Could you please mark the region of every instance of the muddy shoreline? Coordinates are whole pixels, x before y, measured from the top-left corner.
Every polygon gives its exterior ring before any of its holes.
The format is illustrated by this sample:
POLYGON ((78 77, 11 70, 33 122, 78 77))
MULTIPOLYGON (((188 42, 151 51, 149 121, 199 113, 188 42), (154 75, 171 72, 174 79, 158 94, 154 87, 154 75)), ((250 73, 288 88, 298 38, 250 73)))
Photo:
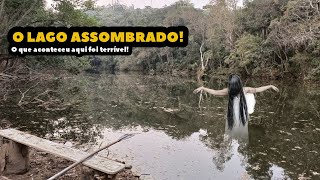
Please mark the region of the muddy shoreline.
MULTIPOLYGON (((47 179, 59 172, 68 166, 72 164, 72 162, 68 160, 52 155, 48 153, 35 150, 31 148, 30 151, 30 167, 29 171, 23 174, 16 174, 4 175, 0 176, 0 180, 4 179, 17 180, 42 180, 47 179)), ((130 169, 126 169, 113 176, 108 175, 98 172, 93 172, 91 179, 94 180, 110 179, 111 180, 138 180, 139 176, 135 175, 130 169)), ((59 180, 66 180, 83 179, 83 170, 81 166, 78 166, 68 172, 64 175, 59 178, 59 180)))

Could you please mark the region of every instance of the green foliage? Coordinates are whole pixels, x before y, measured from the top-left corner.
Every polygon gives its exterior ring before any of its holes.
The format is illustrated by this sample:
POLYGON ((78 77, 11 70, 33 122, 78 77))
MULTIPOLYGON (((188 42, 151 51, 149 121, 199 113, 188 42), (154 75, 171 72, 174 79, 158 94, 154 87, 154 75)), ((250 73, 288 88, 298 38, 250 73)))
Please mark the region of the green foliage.
MULTIPOLYGON (((15 26, 82 26, 86 25, 87 26, 96 25, 96 20, 84 13, 84 10, 80 7, 84 6, 88 9, 94 7, 94 1, 85 1, 84 3, 78 0, 55 0, 55 4, 53 5, 53 9, 46 9, 44 0, 27 0, 23 1, 17 0, 0 0, 0 7, 0 53, 6 54, 8 43, 6 37, 7 34, 10 29, 15 26)), ((81 69, 88 66, 88 58, 59 57, 47 56, 26 57, 28 65, 34 69, 42 69, 45 67, 50 68, 81 69)))
MULTIPOLYGON (((224 70, 233 71, 244 72, 248 75, 266 75, 273 76, 290 71, 294 71, 292 58, 299 52, 309 54, 313 59, 320 50, 317 44, 319 38, 316 32, 319 28, 319 21, 318 14, 313 7, 318 7, 315 3, 311 4, 306 0, 297 0, 293 1, 283 0, 258 0, 246 1, 243 8, 236 7, 236 1, 222 0, 212 1, 204 10, 195 9, 192 4, 185 1, 180 1, 172 5, 159 9, 154 9, 150 7, 143 9, 136 9, 119 4, 94 10, 87 13, 98 20, 100 25, 109 26, 155 26, 159 25, 166 26, 176 26, 180 25, 188 27, 190 33, 189 38, 189 45, 184 48, 135 48, 133 55, 126 57, 115 57, 121 70, 129 70, 156 71, 170 73, 176 70, 193 72, 198 69, 201 63, 199 49, 201 44, 204 44, 202 50, 208 62, 206 69, 207 73, 227 72, 224 70), (308 33, 307 27, 311 27, 312 33, 308 33)), ((310 67, 311 61, 307 61, 308 67, 310 67)))
POLYGON ((242 23, 240 25, 243 29, 244 31, 249 32, 253 34, 259 34, 266 35, 267 31, 268 28, 272 20, 279 18, 282 14, 282 10, 288 1, 289 0, 276 0, 278 1, 270 0, 256 0, 252 1, 248 1, 245 3, 245 7, 242 12, 238 17, 238 23, 242 23))
POLYGON ((96 3, 97 0, 87 0, 83 2, 83 8, 86 10, 91 10, 95 9, 96 3))
POLYGON ((24 1, 16 0, 0 0, 0 54, 6 54, 8 49, 3 47, 7 47, 7 41, 6 37, 8 32, 12 27, 17 26, 23 26, 32 24, 32 23, 37 21, 43 12, 42 9, 44 9, 44 0, 28 0, 24 1))
MULTIPOLYGON (((75 0, 74 1, 70 0, 58 0, 56 4, 54 6, 54 11, 55 21, 54 23, 58 26, 89 26, 96 25, 96 22, 94 18, 88 16, 84 13, 82 9, 76 9, 76 5, 77 1, 75 0)), ((94 4, 88 4, 88 1, 85 1, 84 7, 87 9, 90 8, 94 8, 94 4), (93 7, 87 7, 89 6, 93 6, 93 7)), ((95 2, 90 2, 93 3, 95 2)))
POLYGON ((295 54, 290 60, 291 65, 289 71, 296 74, 296 75, 301 77, 306 80, 315 80, 320 78, 320 60, 319 56, 313 56, 312 54, 306 53, 297 53, 299 54, 295 54))
POLYGON ((82 69, 86 68, 90 66, 89 61, 87 56, 86 56, 79 58, 74 57, 70 56, 27 56, 26 59, 27 65, 31 67, 36 70, 40 70, 44 68, 44 67, 50 69, 71 69, 73 68, 82 69))
MULTIPOLYGON (((142 9, 136 9, 132 6, 128 7, 118 3, 112 6, 106 6, 100 7, 96 5, 96 0, 54 0, 55 3, 50 10, 44 7, 44 0, 28 0, 24 1, 12 0, 0 1, 0 39, 1 47, 7 47, 5 35, 11 27, 17 25, 46 26, 90 26, 94 25, 105 26, 187 26, 189 30, 189 45, 184 48, 134 48, 132 56, 116 56, 102 58, 105 65, 115 67, 121 70, 135 70, 149 72, 173 73, 178 71, 190 73, 195 73, 201 66, 200 50, 201 43, 205 62, 208 58, 206 73, 224 73, 232 71, 244 72, 248 75, 264 75, 275 76, 289 74, 307 79, 319 78, 320 34, 319 2, 306 0, 251 0, 244 1, 244 7, 238 7, 235 0, 213 0, 203 9, 196 9, 188 0, 181 0, 169 6, 160 9, 148 6, 142 9)), ((36 67, 48 66, 53 67, 59 66, 67 68, 79 67, 79 69, 87 67, 89 60, 81 60, 77 63, 68 57, 38 57, 28 61, 36 67)), ((2 53, 6 52, 6 48, 0 48, 2 53)))
POLYGON ((249 72, 248 67, 253 68, 255 68, 257 64, 261 61, 261 45, 262 39, 259 37, 250 34, 246 34, 236 41, 236 46, 234 52, 232 52, 226 60, 226 63, 231 65, 232 66, 236 67, 245 68, 248 74, 252 74, 249 72))

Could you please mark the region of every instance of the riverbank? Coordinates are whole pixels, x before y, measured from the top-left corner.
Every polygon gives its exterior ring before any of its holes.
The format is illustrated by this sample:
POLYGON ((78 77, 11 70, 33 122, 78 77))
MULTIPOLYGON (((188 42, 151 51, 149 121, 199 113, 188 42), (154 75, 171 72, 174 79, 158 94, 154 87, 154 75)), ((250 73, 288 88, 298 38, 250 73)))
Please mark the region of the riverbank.
MULTIPOLYGON (((38 151, 34 149, 31 149, 30 154, 30 169, 27 173, 19 175, 9 175, 0 177, 0 179, 21 180, 40 180, 47 179, 59 172, 65 168, 72 164, 72 162, 62 158, 54 156, 48 153, 38 151)), ((118 180, 138 180, 140 176, 136 176, 130 169, 126 169, 114 176, 103 175, 95 171, 92 175, 92 179, 103 180, 101 179, 118 180)), ((66 174, 59 178, 61 180, 68 180, 81 179, 83 175, 80 166, 72 169, 66 173, 66 174)))
MULTIPOLYGON (((29 157, 30 163, 30 167, 29 171, 23 174, 13 174, 2 176, 0 176, 0 180, 40 180, 47 179, 59 172, 73 163, 73 162, 60 157, 58 157, 48 153, 39 151, 33 148, 30 148, 29 157)), ((113 180, 138 180, 139 176, 135 175, 131 170, 132 166, 127 166, 126 169, 113 176, 104 174, 97 171, 92 172, 91 179, 100 180, 104 179, 113 180)), ((58 179, 65 180, 84 179, 82 174, 88 170, 88 168, 83 169, 81 166, 77 166, 69 171, 58 179)), ((4 129, 12 127, 11 123, 4 119, 0 120, 0 129, 4 129)), ((117 161, 123 163, 125 162, 117 161)))
MULTIPOLYGON (((51 177, 65 168, 71 165, 73 162, 53 155, 48 153, 36 150, 37 149, 30 148, 29 156, 30 162, 30 167, 29 171, 23 174, 12 174, 4 176, 0 176, 0 180, 40 180, 47 179, 51 177)), ((92 180, 102 180, 106 179, 111 180, 138 180, 139 176, 135 175, 131 170, 132 166, 128 165, 126 169, 117 174, 112 176, 101 173, 97 171, 93 171, 90 175, 92 178, 92 180)), ((87 172, 88 168, 83 169, 81 166, 77 166, 69 171, 64 175, 59 178, 61 180, 88 179, 83 177, 83 174, 87 172)), ((3 118, 0 122, 0 129, 11 128, 12 124, 3 118)), ((126 163, 124 162, 117 161, 121 163, 126 163)))

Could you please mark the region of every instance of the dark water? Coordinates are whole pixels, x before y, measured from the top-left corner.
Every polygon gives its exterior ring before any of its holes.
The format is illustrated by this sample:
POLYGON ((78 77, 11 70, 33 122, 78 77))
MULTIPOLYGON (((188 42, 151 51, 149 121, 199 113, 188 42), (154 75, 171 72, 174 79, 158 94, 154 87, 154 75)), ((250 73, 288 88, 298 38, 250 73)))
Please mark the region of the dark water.
MULTIPOLYGON (((72 142, 75 147, 91 150, 116 139, 125 133, 137 133, 134 137, 115 145, 99 155, 120 160, 133 165, 133 170, 139 175, 150 178, 159 179, 191 179, 300 179, 304 178, 320 179, 320 113, 320 87, 316 85, 304 85, 300 83, 271 82, 279 87, 280 93, 269 91, 257 95, 255 111, 250 117, 249 128, 249 143, 245 144, 234 141, 228 141, 224 138, 225 118, 227 99, 222 97, 207 96, 201 104, 201 110, 198 106, 199 96, 192 93, 197 85, 192 80, 162 76, 124 75, 102 75, 96 76, 80 75, 74 78, 68 78, 43 85, 31 90, 28 98, 33 97, 47 89, 54 90, 53 95, 64 101, 56 103, 67 105, 57 109, 53 106, 48 105, 44 107, 28 106, 21 108, 16 105, 20 98, 19 94, 6 102, 1 102, 0 109, 0 119, 3 127, 4 122, 11 122, 11 126, 51 140, 64 139, 72 142), (207 135, 202 134, 207 131, 207 135)), ((225 87, 225 80, 211 80, 206 86, 218 89, 225 87)), ((249 86, 258 86, 272 83, 249 80, 244 83, 249 86)))

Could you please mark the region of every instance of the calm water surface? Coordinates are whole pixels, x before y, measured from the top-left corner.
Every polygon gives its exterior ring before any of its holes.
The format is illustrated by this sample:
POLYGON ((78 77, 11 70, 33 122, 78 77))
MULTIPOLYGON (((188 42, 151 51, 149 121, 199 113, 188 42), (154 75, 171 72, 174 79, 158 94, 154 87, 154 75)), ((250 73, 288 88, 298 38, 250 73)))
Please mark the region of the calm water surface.
MULTIPOLYGON (((199 96, 191 93, 197 86, 193 80, 162 76, 126 75, 81 75, 54 81, 48 85, 39 86, 31 91, 29 96, 33 97, 47 89, 55 90, 54 95, 62 99, 67 108, 58 108, 26 106, 22 109, 16 105, 20 98, 20 95, 0 105, 0 122, 10 122, 12 127, 43 137, 53 140, 64 140, 72 142, 75 147, 90 151, 115 140, 125 133, 137 133, 134 137, 113 146, 99 155, 123 161, 134 166, 133 170, 139 175, 150 178, 157 179, 179 180, 210 179, 298 179, 304 177, 314 179, 320 179, 320 87, 316 85, 306 87, 300 83, 272 82, 280 88, 280 93, 269 91, 257 95, 255 111, 250 117, 249 128, 249 140, 248 144, 224 138, 224 132, 227 97, 207 96, 201 104, 201 108, 198 107, 199 96)), ((226 82, 222 80, 211 80, 206 86, 219 89, 226 87, 226 82)), ((258 86, 272 83, 248 80, 246 86, 258 86)))

